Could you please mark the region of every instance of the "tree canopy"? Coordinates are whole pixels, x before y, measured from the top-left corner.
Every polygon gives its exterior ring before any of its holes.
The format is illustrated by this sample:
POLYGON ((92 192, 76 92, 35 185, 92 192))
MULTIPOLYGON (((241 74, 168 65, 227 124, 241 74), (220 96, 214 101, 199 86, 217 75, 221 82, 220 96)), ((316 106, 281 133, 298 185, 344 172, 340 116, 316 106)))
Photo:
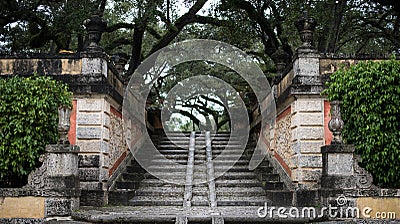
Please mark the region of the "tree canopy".
MULTIPOLYGON (((254 57, 270 81, 277 71, 276 64, 278 55, 283 56, 288 63, 296 48, 301 44, 294 22, 306 13, 317 21, 313 44, 319 52, 328 53, 400 53, 400 5, 399 1, 381 0, 217 0, 45 0, 6 0, 0 2, 0 53, 33 52, 56 53, 60 50, 82 51, 87 44, 83 22, 94 14, 102 16, 108 24, 101 41, 102 46, 108 54, 126 55, 128 68, 124 75, 127 80, 141 63, 154 52, 172 43, 187 39, 199 38, 219 40, 234 45, 254 57)), ((155 93, 181 80, 176 78, 172 80, 164 79, 165 83, 155 87, 155 93)), ((189 66, 205 66, 200 64, 194 65, 186 64, 174 71, 185 71, 181 78, 191 76, 189 66)), ((227 75, 222 67, 213 71, 213 75, 220 77, 227 75)), ((247 86, 238 84, 239 92, 244 91, 247 86)))

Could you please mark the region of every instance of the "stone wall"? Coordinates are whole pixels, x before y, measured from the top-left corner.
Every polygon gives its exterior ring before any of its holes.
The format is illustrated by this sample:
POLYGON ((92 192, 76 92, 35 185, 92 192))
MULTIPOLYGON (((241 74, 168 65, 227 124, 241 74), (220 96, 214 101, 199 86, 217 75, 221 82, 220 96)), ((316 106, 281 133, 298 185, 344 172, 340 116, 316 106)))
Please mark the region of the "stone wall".
POLYGON ((122 79, 112 63, 104 53, 98 52, 93 53, 84 52, 80 54, 54 55, 25 55, 3 56, 0 60, 0 75, 30 75, 35 72, 41 75, 49 75, 56 79, 67 83, 73 93, 73 109, 71 115, 71 126, 68 136, 70 143, 78 145, 81 149, 79 156, 79 170, 80 186, 82 190, 81 205, 107 205, 107 191, 113 179, 114 172, 129 153, 123 134, 121 109, 124 89, 122 79))

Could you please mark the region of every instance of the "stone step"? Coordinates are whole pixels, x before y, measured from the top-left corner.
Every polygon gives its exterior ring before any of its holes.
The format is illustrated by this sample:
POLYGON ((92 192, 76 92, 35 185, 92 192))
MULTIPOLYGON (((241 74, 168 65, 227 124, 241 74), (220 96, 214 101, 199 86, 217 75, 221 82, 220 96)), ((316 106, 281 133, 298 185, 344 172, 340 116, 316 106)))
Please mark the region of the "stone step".
POLYGON ((217 187, 216 190, 216 195, 219 196, 265 196, 266 194, 263 188, 259 187, 217 187))
POLYGON ((145 188, 137 190, 136 193, 137 196, 158 196, 179 197, 183 197, 184 191, 184 187, 179 187, 181 188, 175 187, 159 187, 161 188, 147 187, 149 188, 145 188))
POLYGON ((116 184, 116 188, 119 189, 138 189, 140 185, 141 181, 117 181, 116 184))
POLYGON ((181 166, 165 166, 167 165, 160 166, 152 165, 148 167, 149 172, 186 172, 187 167, 183 165, 181 166))
POLYGON ((267 173, 263 174, 259 174, 258 176, 261 182, 262 181, 279 181, 280 179, 279 174, 267 173))
POLYGON ((209 199, 207 194, 205 195, 195 195, 192 197, 191 204, 193 206, 209 206, 209 199))
POLYGON ((173 183, 169 183, 162 180, 157 179, 153 178, 155 179, 143 179, 140 183, 140 188, 151 187, 170 187, 181 186, 173 183))
POLYGON ((217 206, 261 206, 265 205, 265 203, 269 201, 266 197, 255 196, 241 197, 221 196, 217 196, 217 206))
POLYGON ((258 187, 256 186, 260 187, 262 186, 260 182, 257 180, 253 179, 231 180, 222 179, 219 179, 215 180, 216 187, 258 187))
POLYGON ((169 160, 174 160, 172 161, 179 160, 186 160, 186 162, 188 158, 188 154, 167 154, 165 155, 156 155, 154 156, 152 161, 157 160, 159 160, 165 158, 169 160))
POLYGON ((182 149, 161 149, 158 151, 162 154, 188 154, 188 150, 182 149))
POLYGON ((293 192, 286 190, 267 190, 266 193, 267 198, 270 199, 272 204, 276 206, 291 206, 293 203, 293 192))
POLYGON ((183 204, 183 196, 179 198, 173 196, 169 197, 165 196, 161 197, 155 196, 135 196, 133 199, 129 200, 129 205, 132 206, 182 206, 183 204))
POLYGON ((269 181, 264 181, 263 183, 262 181, 263 188, 266 190, 283 190, 284 188, 284 184, 283 182, 275 181, 277 182, 269 181))
POLYGON ((258 177, 252 172, 232 172, 228 171, 228 172, 222 174, 222 176, 220 176, 218 172, 215 172, 215 176, 219 176, 217 180, 226 179, 236 180, 243 179, 255 179, 258 177))

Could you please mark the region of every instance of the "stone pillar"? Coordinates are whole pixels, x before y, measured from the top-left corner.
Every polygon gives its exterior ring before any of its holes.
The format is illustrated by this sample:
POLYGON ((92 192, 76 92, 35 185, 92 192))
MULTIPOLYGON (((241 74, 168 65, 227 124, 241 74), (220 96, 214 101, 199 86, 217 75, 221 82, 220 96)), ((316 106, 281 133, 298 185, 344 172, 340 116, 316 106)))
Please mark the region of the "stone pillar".
POLYGON ((109 131, 110 117, 110 105, 103 97, 99 96, 96 98, 92 96, 91 98, 77 99, 77 119, 76 123, 77 143, 81 148, 81 152, 79 155, 79 175, 81 183, 81 200, 83 205, 88 205, 99 206, 107 204, 107 183, 109 175, 108 171, 109 167, 109 145, 110 135, 109 131))
POLYGON ((52 218, 63 216, 70 216, 73 210, 79 209, 79 193, 78 162, 78 157, 79 147, 62 143, 61 145, 47 145, 45 154, 41 156, 42 166, 29 175, 27 189, 35 189, 39 192, 42 192, 42 196, 45 197, 44 206, 44 217, 49 218, 54 217, 52 218))
POLYGON ((354 189, 355 187, 353 163, 354 159, 353 157, 354 149, 353 145, 339 144, 334 144, 321 147, 322 157, 323 169, 321 180, 321 188, 340 189, 354 189))
POLYGON ((297 50, 292 61, 292 68, 285 69, 283 75, 273 87, 277 98, 277 116, 275 128, 275 134, 272 146, 275 158, 292 182, 295 190, 313 190, 318 189, 322 170, 322 158, 320 147, 324 145, 324 99, 320 94, 323 88, 319 68, 319 62, 320 54, 312 47, 312 38, 316 23, 314 19, 305 15, 298 20, 295 24, 299 31, 301 39, 303 43, 297 50))

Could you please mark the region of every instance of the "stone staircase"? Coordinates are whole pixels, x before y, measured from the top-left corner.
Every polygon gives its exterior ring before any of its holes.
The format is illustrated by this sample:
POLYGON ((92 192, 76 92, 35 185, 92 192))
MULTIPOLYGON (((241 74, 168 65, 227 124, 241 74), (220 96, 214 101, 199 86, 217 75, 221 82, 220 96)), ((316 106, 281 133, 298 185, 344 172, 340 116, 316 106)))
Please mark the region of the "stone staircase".
MULTIPOLYGON (((209 223, 210 219, 214 223, 236 223, 243 223, 245 219, 253 222, 264 221, 257 218, 257 210, 260 206, 276 204, 290 206, 291 202, 290 196, 291 192, 286 189, 284 184, 271 166, 265 161, 254 171, 248 170, 248 164, 255 147, 255 142, 249 142, 243 154, 239 147, 242 140, 238 137, 232 137, 229 145, 230 133, 218 133, 214 134, 187 132, 184 139, 177 133, 169 133, 168 137, 163 133, 153 135, 152 139, 158 150, 163 155, 152 157, 148 173, 133 159, 115 184, 115 189, 109 193, 109 206, 128 206, 132 208, 141 209, 148 212, 156 209, 156 213, 169 214, 176 217, 175 223, 209 223), (159 179, 153 175, 160 172, 172 180, 186 180, 184 184, 169 183, 159 179), (180 165, 173 165, 169 162, 162 159, 163 156, 180 165), (289 198, 275 203, 273 199, 282 200, 282 198, 289 198), (240 159, 235 163, 233 161, 238 158, 240 159)), ((167 216, 156 218, 157 214, 147 218, 141 217, 141 222, 147 221, 151 223, 167 223, 167 216)))

